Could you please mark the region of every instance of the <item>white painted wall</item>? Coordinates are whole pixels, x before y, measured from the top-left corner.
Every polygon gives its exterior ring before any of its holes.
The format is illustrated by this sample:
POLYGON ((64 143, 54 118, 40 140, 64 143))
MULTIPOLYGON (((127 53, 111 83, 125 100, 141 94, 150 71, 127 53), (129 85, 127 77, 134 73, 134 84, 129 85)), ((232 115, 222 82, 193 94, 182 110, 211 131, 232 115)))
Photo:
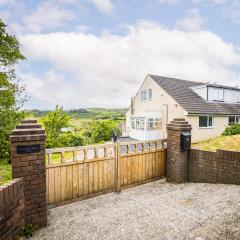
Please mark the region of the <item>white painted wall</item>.
POLYGON ((189 116, 189 115, 184 118, 192 125, 192 142, 195 143, 219 136, 220 136, 228 125, 228 116, 213 116, 213 127, 207 128, 199 128, 199 116, 189 116))

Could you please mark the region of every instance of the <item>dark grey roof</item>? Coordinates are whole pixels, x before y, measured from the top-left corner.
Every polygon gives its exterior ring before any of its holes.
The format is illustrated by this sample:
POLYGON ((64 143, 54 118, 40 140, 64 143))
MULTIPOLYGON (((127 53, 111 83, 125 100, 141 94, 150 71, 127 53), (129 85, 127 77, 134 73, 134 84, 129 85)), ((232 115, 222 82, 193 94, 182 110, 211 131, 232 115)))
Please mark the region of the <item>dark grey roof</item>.
MULTIPOLYGON (((191 88, 192 87, 200 85, 205 85, 208 83, 182 80, 178 79, 159 76, 153 75, 148 75, 159 85, 171 96, 190 114, 205 114, 228 115, 240 115, 240 104, 229 103, 219 102, 209 102, 205 100, 193 91, 191 88)), ((216 85, 219 86, 221 85, 216 85)))

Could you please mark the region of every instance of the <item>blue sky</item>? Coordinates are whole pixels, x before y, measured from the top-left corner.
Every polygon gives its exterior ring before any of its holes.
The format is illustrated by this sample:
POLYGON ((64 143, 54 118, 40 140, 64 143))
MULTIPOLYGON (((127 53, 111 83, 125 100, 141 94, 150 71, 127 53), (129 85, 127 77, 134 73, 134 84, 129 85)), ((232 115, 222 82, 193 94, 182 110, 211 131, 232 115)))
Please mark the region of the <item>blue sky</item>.
POLYGON ((135 93, 143 80, 148 73, 199 81, 210 81, 233 86, 240 85, 240 0, 125 0, 59 0, 37 1, 0 0, 0 15, 8 25, 8 31, 14 34, 19 38, 22 50, 28 60, 17 65, 17 74, 25 84, 27 93, 30 97, 29 101, 25 104, 26 108, 53 109, 57 103, 67 109, 87 107, 127 107, 131 96, 135 93))

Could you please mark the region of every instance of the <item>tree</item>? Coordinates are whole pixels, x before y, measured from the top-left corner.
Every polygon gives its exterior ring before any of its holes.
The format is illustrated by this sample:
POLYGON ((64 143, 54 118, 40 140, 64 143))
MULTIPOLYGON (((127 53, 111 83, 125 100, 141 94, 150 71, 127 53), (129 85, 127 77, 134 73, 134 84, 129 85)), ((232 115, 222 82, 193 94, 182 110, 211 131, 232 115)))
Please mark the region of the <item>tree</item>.
POLYGON ((114 129, 116 128, 116 124, 114 121, 108 120, 104 120, 102 121, 94 121, 90 123, 90 125, 89 129, 85 132, 86 136, 91 138, 94 144, 95 143, 99 143, 111 140, 112 134, 112 129, 114 129))
POLYGON ((19 62, 20 60, 24 60, 25 58, 20 51, 19 43, 16 37, 11 35, 6 32, 6 26, 0 18, 0 159, 9 158, 10 150, 9 135, 11 131, 21 120, 24 116, 24 113, 20 109, 23 103, 27 99, 22 95, 24 88, 20 86, 19 81, 16 77, 14 69, 15 64, 19 62))
POLYGON ((42 121, 46 131, 47 135, 48 138, 51 139, 58 138, 62 132, 61 130, 64 128, 66 128, 70 127, 70 123, 71 117, 66 113, 64 113, 63 108, 58 106, 57 105, 55 111, 48 113, 46 117, 44 117, 42 121))
POLYGON ((56 107, 55 111, 51 112, 48 113, 47 116, 42 119, 42 122, 45 128, 47 136, 47 138, 46 142, 47 148, 62 147, 68 147, 79 146, 83 145, 84 140, 82 135, 79 133, 77 133, 69 131, 63 131, 62 132, 63 128, 67 128, 71 127, 70 120, 71 122, 71 117, 66 113, 64 112, 62 107, 56 106, 56 107))

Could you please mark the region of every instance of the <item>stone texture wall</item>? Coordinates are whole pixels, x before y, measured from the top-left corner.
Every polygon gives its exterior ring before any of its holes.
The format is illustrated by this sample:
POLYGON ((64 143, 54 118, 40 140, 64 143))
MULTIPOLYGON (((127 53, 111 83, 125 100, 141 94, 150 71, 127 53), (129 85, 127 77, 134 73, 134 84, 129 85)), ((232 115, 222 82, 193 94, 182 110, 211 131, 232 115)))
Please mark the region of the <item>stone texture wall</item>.
POLYGON ((35 224, 42 227, 47 225, 47 215, 46 192, 46 177, 45 154, 45 130, 41 128, 41 125, 37 124, 37 120, 25 120, 13 130, 10 137, 11 143, 12 166, 13 172, 13 178, 17 178, 22 177, 23 179, 25 202, 25 224, 35 224), (19 145, 29 150, 28 147, 32 147, 37 146, 37 151, 31 152, 19 153, 18 149, 19 145))
POLYGON ((240 184, 240 152, 227 151, 223 150, 217 150, 217 152, 203 151, 202 150, 190 149, 188 159, 188 180, 192 182, 214 183, 233 184, 240 184))
POLYGON ((190 125, 183 119, 174 119, 167 127, 167 156, 166 175, 167 181, 179 183, 187 181, 187 164, 188 152, 186 151, 182 152, 181 149, 181 133, 190 133, 191 131, 191 125, 190 125))
POLYGON ((15 179, 6 184, 0 186, 0 240, 13 240, 18 239, 18 235, 20 230, 24 225, 24 197, 23 180, 22 178, 20 179, 15 179))

